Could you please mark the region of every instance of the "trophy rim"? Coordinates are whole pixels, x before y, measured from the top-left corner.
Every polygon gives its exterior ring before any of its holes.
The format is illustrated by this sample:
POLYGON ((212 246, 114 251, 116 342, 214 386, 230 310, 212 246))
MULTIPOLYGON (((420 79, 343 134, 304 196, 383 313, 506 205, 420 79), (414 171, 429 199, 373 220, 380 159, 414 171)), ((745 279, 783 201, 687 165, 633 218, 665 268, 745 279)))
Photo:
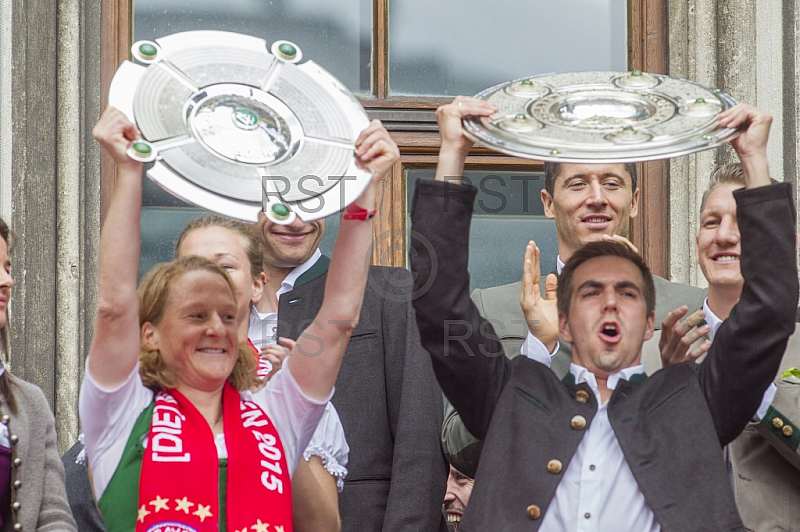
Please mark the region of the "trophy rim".
POLYGON ((713 148, 730 141, 741 132, 737 129, 720 127, 717 122, 718 114, 738 104, 732 96, 720 90, 698 82, 672 76, 634 71, 579 71, 550 73, 518 78, 495 85, 478 93, 474 98, 497 103, 500 108, 492 117, 467 116, 462 119, 466 136, 475 142, 499 152, 523 158, 554 162, 585 163, 616 163, 637 162, 675 157, 713 148), (569 114, 569 106, 563 105, 570 97, 578 102, 592 92, 604 98, 583 105, 582 112, 590 112, 593 106, 610 112, 611 117, 591 116, 583 120, 569 114), (614 94, 637 104, 614 105, 614 94), (522 84, 526 83, 532 97, 526 99, 522 84), (628 80, 642 87, 626 86, 619 80, 628 80), (513 118, 507 114, 510 108, 520 112, 513 118), (547 114, 555 107, 565 115, 547 114), (702 108, 693 113, 692 106, 702 108), (559 85, 564 79, 572 82, 559 85))

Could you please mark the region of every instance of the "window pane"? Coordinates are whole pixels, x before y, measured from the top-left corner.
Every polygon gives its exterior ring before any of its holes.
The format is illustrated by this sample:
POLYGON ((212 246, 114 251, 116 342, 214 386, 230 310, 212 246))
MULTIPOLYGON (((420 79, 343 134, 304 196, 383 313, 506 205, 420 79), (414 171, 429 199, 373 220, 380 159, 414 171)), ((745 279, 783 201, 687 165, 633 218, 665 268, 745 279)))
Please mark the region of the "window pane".
POLYGON ((229 0, 222 2, 216 0, 134 0, 134 40, 151 39, 178 32, 193 30, 222 30, 248 34, 265 39, 269 43, 284 39, 295 42, 303 52, 305 60, 310 59, 327 69, 354 92, 369 93, 371 85, 370 72, 371 52, 372 4, 371 0, 359 0, 344 2, 332 2, 324 0, 229 0))
POLYGON ((389 64, 390 84, 393 94, 416 95, 471 95, 491 86, 516 78, 559 71, 598 70, 627 70, 627 0, 585 0, 493 2, 488 4, 483 0, 404 0, 389 2, 390 50, 389 64))
MULTIPOLYGON (((534 240, 540 248, 540 260, 543 272, 547 274, 556 268, 557 240, 554 221, 547 219, 544 215, 540 194, 544 187, 544 175, 540 173, 465 171, 465 181, 479 189, 476 200, 470 235, 469 254, 470 290, 507 284, 521 280, 525 249, 529 240, 534 240)), ((412 198, 416 181, 422 178, 433 179, 434 170, 408 170, 407 175, 407 197, 412 198)))

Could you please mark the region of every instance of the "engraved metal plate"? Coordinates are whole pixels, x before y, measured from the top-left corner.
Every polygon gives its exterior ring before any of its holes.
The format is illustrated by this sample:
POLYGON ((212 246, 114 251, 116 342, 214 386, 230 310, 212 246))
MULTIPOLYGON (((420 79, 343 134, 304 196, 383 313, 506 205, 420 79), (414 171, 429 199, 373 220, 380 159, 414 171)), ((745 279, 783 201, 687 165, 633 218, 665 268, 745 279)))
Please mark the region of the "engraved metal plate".
POLYGON ((733 138, 738 130, 718 127, 719 113, 737 104, 731 96, 719 90, 694 82, 658 74, 650 74, 637 71, 627 72, 592 71, 548 74, 506 82, 481 92, 475 97, 494 103, 499 111, 490 117, 466 117, 463 121, 467 135, 473 140, 495 150, 520 157, 559 162, 632 162, 678 156, 714 147, 733 138))
POLYGON ((146 174, 156 183, 184 201, 230 217, 254 223, 262 210, 277 223, 290 223, 297 217, 307 222, 333 214, 356 200, 372 178, 369 172, 356 166, 354 143, 360 132, 370 124, 365 111, 345 86, 313 61, 298 64, 303 55, 298 46, 284 40, 268 45, 263 39, 222 31, 191 31, 133 44, 132 53, 136 63, 125 61, 119 68, 110 86, 109 103, 126 114, 139 127, 143 138, 132 146, 128 155, 137 160, 154 163, 146 174))

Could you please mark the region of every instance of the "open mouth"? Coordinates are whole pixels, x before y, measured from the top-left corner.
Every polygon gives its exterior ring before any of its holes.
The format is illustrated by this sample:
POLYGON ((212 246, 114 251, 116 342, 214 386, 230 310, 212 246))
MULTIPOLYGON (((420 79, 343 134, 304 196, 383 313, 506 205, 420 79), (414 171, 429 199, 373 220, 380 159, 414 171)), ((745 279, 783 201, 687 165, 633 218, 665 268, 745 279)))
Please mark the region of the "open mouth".
POLYGON ((461 514, 447 513, 446 515, 446 519, 449 524, 453 525, 453 530, 457 531, 462 517, 461 514))
POLYGON ((713 262, 722 263, 739 262, 739 256, 734 254, 719 254, 712 257, 713 262))
POLYGON ((619 327, 617 323, 611 322, 607 322, 602 325, 600 332, 600 335, 603 340, 609 343, 614 343, 618 342, 621 336, 621 332, 619 327))

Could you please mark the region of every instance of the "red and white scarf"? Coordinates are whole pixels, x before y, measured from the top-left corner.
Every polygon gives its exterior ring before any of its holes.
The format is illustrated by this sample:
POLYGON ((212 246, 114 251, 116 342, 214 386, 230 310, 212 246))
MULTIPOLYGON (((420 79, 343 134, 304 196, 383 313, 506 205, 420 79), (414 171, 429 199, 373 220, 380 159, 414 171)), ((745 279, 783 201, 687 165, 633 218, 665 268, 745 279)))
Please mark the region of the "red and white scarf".
MULTIPOLYGON (((135 532, 215 532, 219 530, 218 457, 213 435, 207 422, 191 402, 176 390, 157 393, 149 435, 149 443, 143 459, 139 489, 139 509, 135 532)), ((243 400, 233 386, 226 382, 223 392, 224 434, 228 454, 226 502, 227 528, 229 532, 253 531, 292 532, 291 481, 280 438, 271 420, 255 402, 243 400)))

